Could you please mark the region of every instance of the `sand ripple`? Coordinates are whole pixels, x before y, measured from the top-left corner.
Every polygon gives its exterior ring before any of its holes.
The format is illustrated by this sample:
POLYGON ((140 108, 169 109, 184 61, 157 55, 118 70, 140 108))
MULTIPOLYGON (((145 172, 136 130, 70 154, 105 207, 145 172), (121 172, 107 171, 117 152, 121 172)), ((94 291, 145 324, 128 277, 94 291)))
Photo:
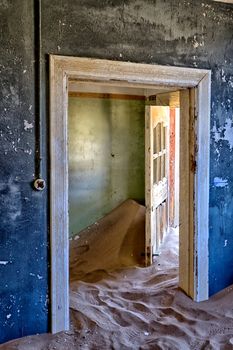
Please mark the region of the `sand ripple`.
POLYGON ((233 288, 229 287, 206 302, 195 303, 178 288, 178 236, 172 231, 167 237, 161 254, 152 266, 143 269, 141 252, 143 252, 145 208, 132 201, 127 201, 113 212, 81 234, 79 238, 71 242, 71 262, 70 266, 71 278, 70 289, 71 331, 52 335, 32 336, 0 346, 0 350, 7 349, 40 350, 45 349, 118 350, 224 350, 233 349, 233 288))

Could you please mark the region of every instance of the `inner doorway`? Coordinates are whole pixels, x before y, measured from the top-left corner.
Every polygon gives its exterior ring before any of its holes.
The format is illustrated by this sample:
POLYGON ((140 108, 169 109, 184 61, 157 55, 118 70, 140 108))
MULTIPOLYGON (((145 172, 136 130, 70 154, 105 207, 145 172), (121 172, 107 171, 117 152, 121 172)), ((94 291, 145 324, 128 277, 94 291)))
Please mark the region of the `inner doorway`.
POLYGON ((178 215, 174 216, 177 211, 176 207, 179 207, 179 170, 175 174, 175 169, 179 168, 179 128, 175 129, 175 125, 179 123, 179 106, 175 112, 168 106, 154 106, 150 104, 146 106, 146 117, 145 121, 146 125, 146 151, 146 163, 145 167, 146 171, 146 237, 145 251, 146 259, 146 265, 152 264, 154 258, 159 255, 159 250, 161 245, 168 230, 176 227, 178 231, 179 222, 178 215))
POLYGON ((179 126, 175 128, 179 123, 179 106, 180 92, 167 88, 155 87, 151 89, 124 88, 112 86, 109 94, 109 85, 94 85, 73 80, 69 82, 68 122, 69 126, 68 138, 69 150, 69 230, 71 238, 75 236, 78 240, 78 233, 89 227, 108 213, 128 199, 132 199, 146 206, 146 234, 144 239, 144 230, 139 234, 137 248, 128 247, 130 255, 136 255, 135 263, 141 262, 140 256, 145 255, 145 265, 152 264, 153 259, 159 254, 160 247, 168 230, 174 227, 178 230, 179 184, 179 126), (140 247, 141 240, 145 248, 140 247))
POLYGON ((80 231, 93 224, 123 202, 130 198, 144 205, 145 201, 145 149, 144 142, 145 124, 144 120, 145 96, 121 92, 119 88, 112 94, 102 86, 102 92, 83 91, 83 87, 72 81, 69 96, 68 120, 69 128, 69 204, 70 236, 73 236, 80 231))
MULTIPOLYGON (((68 199, 67 124, 68 80, 73 79, 95 83, 105 82, 112 86, 120 86, 148 88, 158 86, 185 88, 192 88, 197 87, 195 100, 187 98, 190 103, 181 105, 180 131, 182 132, 180 139, 186 147, 180 147, 180 163, 180 182, 180 205, 179 209, 180 225, 186 235, 180 241, 180 286, 197 301, 206 299, 208 294, 208 172, 209 142, 201 143, 201 139, 209 140, 209 112, 210 72, 206 71, 187 68, 167 67, 101 60, 56 56, 51 56, 50 65, 50 121, 51 141, 50 145, 51 157, 51 246, 52 268, 52 328, 54 332, 69 328, 68 275, 69 260, 68 255, 68 199), (65 286, 61 291, 60 285, 65 286), (197 141, 198 148, 194 147, 197 141), (200 269, 200 263, 204 268, 200 269), (198 98, 197 107, 195 104, 198 98)), ((192 90, 186 89, 186 93, 189 98, 192 90)), ((148 210, 153 211, 152 205, 148 210)))

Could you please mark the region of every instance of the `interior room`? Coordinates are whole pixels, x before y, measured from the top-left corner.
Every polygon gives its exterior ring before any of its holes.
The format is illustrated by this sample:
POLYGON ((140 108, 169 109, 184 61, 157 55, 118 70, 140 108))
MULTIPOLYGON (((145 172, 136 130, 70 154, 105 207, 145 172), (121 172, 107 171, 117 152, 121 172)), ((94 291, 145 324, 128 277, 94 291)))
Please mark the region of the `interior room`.
POLYGON ((0 0, 0 148, 0 218, 0 350, 32 349, 37 350, 57 349, 174 350, 233 349, 233 238, 232 231, 233 195, 233 59, 233 0, 176 1, 172 0, 0 0))
POLYGON ((120 94, 69 92, 69 109, 68 113, 69 123, 69 195, 70 235, 72 236, 92 224, 127 199, 132 198, 144 204, 145 200, 145 150, 144 135, 145 131, 144 120, 145 100, 144 96, 125 95, 120 94))
MULTIPOLYGON (((69 234, 71 241, 80 239, 80 235, 86 243, 91 230, 96 231, 96 227, 103 218, 112 211, 116 214, 122 205, 127 206, 134 205, 144 211, 139 228, 135 233, 127 234, 128 229, 122 221, 120 230, 109 240, 118 239, 118 246, 124 250, 126 265, 145 264, 145 166, 145 138, 150 137, 145 131, 145 117, 146 109, 150 105, 154 113, 154 120, 155 126, 153 132, 153 181, 157 191, 154 195, 157 199, 155 218, 156 232, 153 233, 153 255, 152 259, 159 255, 159 247, 168 231, 173 228, 178 231, 179 189, 179 92, 173 92, 174 88, 167 89, 158 87, 153 90, 111 86, 85 83, 77 81, 69 82, 68 121, 69 195, 69 234), (164 191, 163 198, 159 199, 159 192, 164 191)), ((112 253, 106 251, 103 255, 108 255, 113 268, 119 267, 123 263, 122 256, 117 257, 118 262, 113 259, 112 253)), ((78 251, 90 249, 88 244, 81 245, 78 240, 78 251)), ((104 245, 102 242, 102 254, 111 244, 104 245)), ((101 237, 101 230, 99 227, 99 240, 104 241, 101 237)), ((121 225, 118 223, 113 221, 113 224, 121 225)), ((102 269, 109 267, 102 265, 102 269)))
MULTIPOLYGON (((98 324, 102 327, 106 327, 106 320, 104 314, 108 314, 110 329, 114 330, 119 321, 129 326, 130 320, 126 321, 123 308, 135 314, 136 319, 144 318, 145 312, 152 317, 145 301, 150 296, 155 278, 155 269, 159 269, 162 275, 167 269, 179 269, 179 109, 179 92, 174 88, 163 89, 159 87, 150 90, 102 85, 93 85, 73 80, 69 84, 68 117, 69 187, 70 283, 70 307, 71 329, 77 330, 96 306, 96 295, 101 295, 101 301, 111 299, 111 303, 104 303, 98 313, 98 324), (145 268, 147 261, 145 254, 149 254, 146 248, 146 205, 145 201, 146 189, 145 182, 146 176, 145 138, 152 137, 153 148, 152 173, 155 196, 154 202, 155 208, 154 221, 155 227, 151 236, 152 254, 149 268, 145 268), (140 289, 147 279, 148 291, 141 292, 141 301, 145 306, 136 305, 135 282, 140 289), (149 135, 146 131, 147 108, 151 109, 152 128, 149 135), (127 298, 122 297, 125 281, 128 285, 127 292, 129 298, 135 298, 135 305, 128 305, 127 298), (122 318, 116 315, 122 313, 122 318), (118 304, 121 297, 121 305, 118 304)), ((148 329, 144 322, 136 321, 135 335, 142 328, 148 329)), ((128 329, 121 334, 125 338, 131 337, 128 329)), ((161 282, 161 291, 168 285, 161 282)), ((117 346, 117 340, 113 338, 113 347, 117 346)), ((92 333, 92 326, 88 324, 89 330, 92 333)))

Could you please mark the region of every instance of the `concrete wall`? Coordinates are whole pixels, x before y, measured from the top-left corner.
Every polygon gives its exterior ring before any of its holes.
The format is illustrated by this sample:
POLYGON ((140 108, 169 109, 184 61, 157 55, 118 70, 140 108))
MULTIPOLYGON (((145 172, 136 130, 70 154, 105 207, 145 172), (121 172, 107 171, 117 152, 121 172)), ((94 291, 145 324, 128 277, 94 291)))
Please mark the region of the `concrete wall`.
MULTIPOLYGON (((38 168, 37 122, 35 96, 36 87, 35 72, 33 5, 33 1, 9 0, 0 0, 0 154, 0 282, 0 343, 10 339, 38 332, 45 332, 48 328, 48 250, 47 191, 37 192, 32 189, 32 184, 38 168)), ((44 143, 43 162, 42 167, 46 168, 47 147, 44 143)))
POLYGON ((38 332, 43 332, 49 329, 49 306, 46 301, 49 288, 48 272, 49 268, 48 245, 49 240, 48 197, 49 183, 46 191, 38 193, 33 190, 31 184, 38 171, 38 126, 41 121, 43 131, 42 135, 41 174, 47 181, 49 172, 48 149, 48 53, 67 55, 92 57, 167 65, 206 68, 212 70, 211 137, 210 192, 210 264, 209 277, 211 294, 233 283, 233 236, 232 232, 233 210, 233 130, 232 126, 233 106, 232 98, 233 90, 233 46, 232 42, 233 24, 233 6, 207 0, 197 1, 175 0, 42 0, 42 74, 41 101, 42 115, 40 120, 38 116, 38 102, 35 95, 39 88, 34 74, 39 62, 35 55, 38 49, 38 39, 35 46, 34 34, 38 33, 38 11, 34 12, 32 0, 0 0, 0 77, 1 81, 0 98, 0 176, 1 180, 0 187, 0 261, 5 262, 0 264, 0 341, 38 332))
POLYGON ((69 215, 70 235, 73 235, 90 225, 128 198, 144 201, 145 193, 144 177, 145 161, 144 127, 145 109, 145 100, 117 99, 70 97, 69 102, 69 215))

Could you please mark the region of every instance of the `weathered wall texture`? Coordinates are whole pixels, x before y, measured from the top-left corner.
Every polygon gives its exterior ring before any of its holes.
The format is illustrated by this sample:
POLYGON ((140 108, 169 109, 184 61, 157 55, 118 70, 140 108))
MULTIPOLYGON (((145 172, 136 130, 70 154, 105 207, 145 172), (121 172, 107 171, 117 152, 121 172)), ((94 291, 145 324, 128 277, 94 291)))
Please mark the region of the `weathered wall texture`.
POLYGON ((0 342, 13 338, 37 332, 45 332, 48 327, 47 299, 48 287, 48 266, 47 243, 48 236, 47 225, 47 200, 46 193, 33 192, 31 184, 34 178, 35 168, 35 125, 34 82, 34 45, 33 10, 32 1, 0 0, 0 7, 0 151, 0 282, 0 342))
POLYGON ((144 125, 145 100, 69 97, 69 116, 69 222, 70 236, 74 235, 105 215, 128 198, 144 201, 145 194, 144 175, 145 160, 144 125))
MULTIPOLYGON (((103 58, 128 61, 204 68, 212 69, 210 205, 210 294, 214 293, 233 282, 233 240, 232 229, 233 197, 233 130, 232 126, 233 106, 233 6, 205 0, 200 1, 148 0, 42 0, 42 29, 43 61, 47 61, 48 53, 103 58)), ((1 85, 0 112, 1 174, 0 195, 1 199, 0 242, 0 275, 1 279, 0 292, 0 341, 32 333, 46 331, 48 324, 46 297, 48 282, 48 265, 47 244, 49 237, 47 215, 47 193, 35 193, 31 186, 35 170, 35 147, 38 140, 34 133, 39 120, 35 115, 34 94, 36 90, 34 84, 34 74, 33 9, 31 0, 0 0, 0 69, 1 85)), ((42 113, 43 143, 42 166, 47 169, 46 156, 48 152, 46 137, 49 119, 46 98, 42 96, 42 113)), ((44 68, 43 93, 46 92, 47 72, 44 68)))

